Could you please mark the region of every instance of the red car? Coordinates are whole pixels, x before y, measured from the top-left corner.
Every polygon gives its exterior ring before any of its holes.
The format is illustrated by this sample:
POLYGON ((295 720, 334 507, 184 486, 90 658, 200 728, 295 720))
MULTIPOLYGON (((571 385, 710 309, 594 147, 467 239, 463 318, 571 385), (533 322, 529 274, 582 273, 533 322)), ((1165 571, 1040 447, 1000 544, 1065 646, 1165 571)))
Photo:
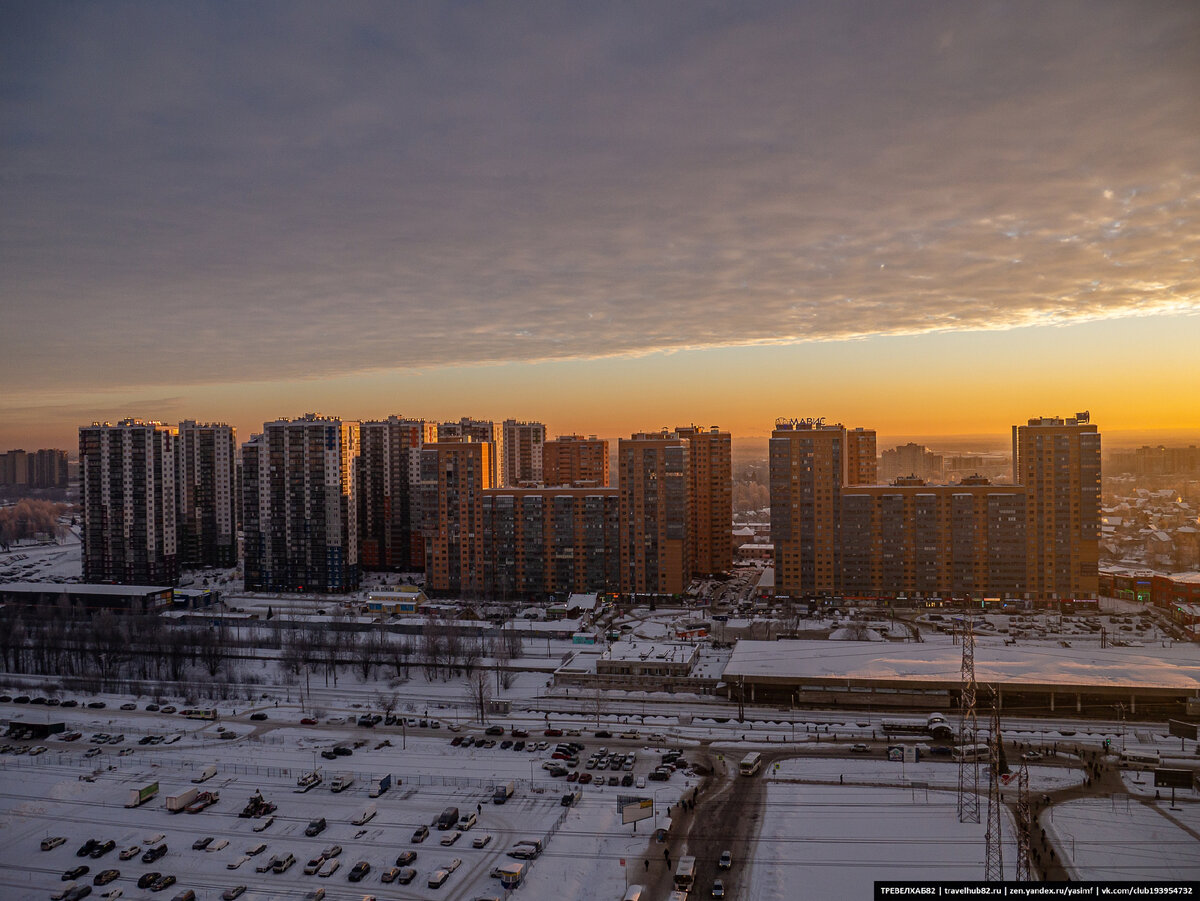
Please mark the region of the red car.
POLYGON ((317 720, 312 717, 305 717, 300 720, 301 725, 317 725, 317 720))
POLYGON ((558 737, 564 734, 562 729, 554 728, 548 728, 544 731, 544 735, 548 737, 558 737))

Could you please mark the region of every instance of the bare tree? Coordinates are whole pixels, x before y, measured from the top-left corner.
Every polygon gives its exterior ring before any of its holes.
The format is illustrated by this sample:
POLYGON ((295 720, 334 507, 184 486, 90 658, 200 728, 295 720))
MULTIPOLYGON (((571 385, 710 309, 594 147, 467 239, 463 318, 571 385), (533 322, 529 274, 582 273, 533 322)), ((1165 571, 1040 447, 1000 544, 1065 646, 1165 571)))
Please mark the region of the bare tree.
POLYGON ((493 696, 491 679, 488 673, 482 669, 477 669, 469 677, 466 684, 466 697, 478 712, 481 723, 486 723, 489 703, 493 696))
POLYGON ((507 690, 511 688, 515 680, 515 675, 510 668, 512 659, 509 644, 501 634, 492 640, 492 650, 494 661, 500 684, 507 690))

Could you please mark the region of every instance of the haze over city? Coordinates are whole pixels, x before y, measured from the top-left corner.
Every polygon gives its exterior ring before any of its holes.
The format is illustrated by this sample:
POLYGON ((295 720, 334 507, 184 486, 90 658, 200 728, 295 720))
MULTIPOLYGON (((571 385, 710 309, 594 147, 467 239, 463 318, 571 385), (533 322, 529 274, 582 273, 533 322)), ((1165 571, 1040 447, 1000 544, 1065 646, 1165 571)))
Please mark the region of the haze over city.
POLYGON ((390 415, 540 419, 555 431, 618 435, 686 420, 719 424, 739 438, 767 436, 776 416, 815 416, 870 425, 886 437, 991 436, 1003 447, 1007 424, 1089 408, 1108 436, 1195 437, 1200 429, 1196 206, 1200 198, 1199 15, 1194 4, 826 4, 788 2, 635 6, 404 4, 171 5, 6 3, 0 12, 2 208, 0 215, 0 446, 75 446, 78 425, 126 417, 230 421, 245 438, 265 421, 314 409, 352 419, 390 415))

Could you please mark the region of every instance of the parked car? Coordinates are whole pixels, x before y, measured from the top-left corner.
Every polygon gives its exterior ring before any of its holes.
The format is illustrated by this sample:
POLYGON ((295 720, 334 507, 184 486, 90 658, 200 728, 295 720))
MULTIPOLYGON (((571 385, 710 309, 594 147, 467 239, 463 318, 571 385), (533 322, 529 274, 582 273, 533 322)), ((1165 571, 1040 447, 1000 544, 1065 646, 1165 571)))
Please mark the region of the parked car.
POLYGON ((370 864, 366 861, 359 861, 354 866, 350 872, 348 877, 350 882, 357 882, 362 880, 370 871, 370 864))
POLYGON ((117 879, 120 875, 120 871, 114 868, 110 868, 102 871, 94 877, 93 884, 97 886, 103 886, 117 879))
POLYGON ((177 882, 177 878, 171 874, 165 874, 158 879, 151 887, 151 891, 156 892, 164 891, 172 886, 177 882))
POLYGON ((142 889, 149 888, 162 877, 162 873, 152 871, 144 874, 137 880, 137 887, 142 889))
POLYGON ((116 846, 115 841, 110 839, 95 846, 89 855, 95 860, 114 850, 116 846))
POLYGON ((411 839, 412 843, 419 843, 424 841, 429 835, 429 828, 424 825, 420 825, 414 832, 411 839))
POLYGON ((407 850, 400 853, 397 857, 395 861, 396 866, 400 867, 409 866, 417 860, 417 853, 411 850, 407 850))
POLYGON ((141 851, 141 846, 135 845, 122 850, 119 855, 119 860, 128 860, 138 855, 141 851))
POLYGON ((147 864, 152 863, 166 854, 169 847, 165 844, 154 847, 148 848, 141 858, 142 862, 147 864))
POLYGON ((65 843, 67 839, 63 836, 56 836, 43 839, 40 846, 42 851, 49 851, 65 843))
POLYGON ((90 868, 84 864, 73 868, 69 869, 62 874, 61 881, 68 881, 76 879, 89 872, 90 868))
POLYGON ((214 840, 214 836, 205 836, 194 841, 192 848, 194 850, 205 850, 214 840))
POLYGON ((395 879, 396 882, 400 884, 409 884, 415 879, 417 872, 413 867, 401 867, 395 879))
POLYGON ((246 890, 246 885, 238 885, 227 889, 221 894, 222 901, 234 901, 242 895, 246 890))
POLYGON ((305 829, 305 835, 311 837, 318 835, 327 828, 327 824, 326 819, 322 817, 311 821, 305 829))
POLYGON ((868 745, 864 743, 855 743, 850 748, 851 752, 858 753, 869 753, 870 749, 868 745))

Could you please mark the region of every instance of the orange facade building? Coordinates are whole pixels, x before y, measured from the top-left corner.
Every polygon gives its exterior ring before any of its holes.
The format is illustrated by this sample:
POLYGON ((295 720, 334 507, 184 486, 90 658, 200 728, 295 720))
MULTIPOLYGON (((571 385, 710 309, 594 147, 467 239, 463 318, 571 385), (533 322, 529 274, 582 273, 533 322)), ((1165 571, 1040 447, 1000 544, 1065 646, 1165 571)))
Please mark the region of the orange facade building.
POLYGON ((609 446, 607 441, 594 436, 569 435, 545 442, 542 449, 543 479, 546 485, 602 487, 609 485, 609 446))

